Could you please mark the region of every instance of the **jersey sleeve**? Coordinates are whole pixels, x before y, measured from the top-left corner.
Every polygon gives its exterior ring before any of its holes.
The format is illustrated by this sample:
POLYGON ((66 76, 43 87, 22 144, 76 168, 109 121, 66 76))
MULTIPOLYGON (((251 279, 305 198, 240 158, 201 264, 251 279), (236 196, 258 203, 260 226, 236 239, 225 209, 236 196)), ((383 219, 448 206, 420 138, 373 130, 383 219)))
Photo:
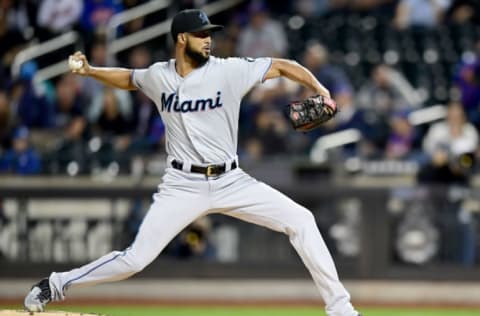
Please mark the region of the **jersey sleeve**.
POLYGON ((145 93, 148 97, 152 98, 155 90, 154 86, 153 73, 154 72, 153 67, 156 65, 152 65, 148 68, 142 69, 133 69, 131 73, 131 82, 140 90, 145 93))
POLYGON ((136 86, 138 89, 143 90, 144 88, 144 83, 148 81, 147 78, 149 75, 148 71, 149 73, 150 68, 146 68, 148 69, 133 69, 131 73, 131 81, 135 87, 136 86))
POLYGON ((238 91, 239 97, 243 97, 254 86, 265 81, 266 75, 272 64, 272 58, 228 58, 228 66, 229 82, 234 91, 238 91))

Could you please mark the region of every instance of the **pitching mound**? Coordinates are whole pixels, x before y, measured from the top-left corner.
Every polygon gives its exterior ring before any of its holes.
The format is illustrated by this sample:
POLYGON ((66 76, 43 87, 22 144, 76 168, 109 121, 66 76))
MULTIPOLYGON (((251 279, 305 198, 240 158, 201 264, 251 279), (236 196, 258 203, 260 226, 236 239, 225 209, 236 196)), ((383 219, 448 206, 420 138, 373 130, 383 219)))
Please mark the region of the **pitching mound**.
POLYGON ((43 316, 103 316, 98 314, 77 313, 73 312, 57 311, 35 312, 30 312, 22 310, 0 310, 0 316, 28 316, 32 315, 43 316))

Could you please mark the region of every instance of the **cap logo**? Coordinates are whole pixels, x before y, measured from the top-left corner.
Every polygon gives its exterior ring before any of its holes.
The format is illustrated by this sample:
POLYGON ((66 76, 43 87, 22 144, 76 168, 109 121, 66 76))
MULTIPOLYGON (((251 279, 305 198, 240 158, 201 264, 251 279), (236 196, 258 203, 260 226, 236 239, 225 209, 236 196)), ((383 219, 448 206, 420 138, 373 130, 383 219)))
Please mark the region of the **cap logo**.
POLYGON ((204 12, 199 12, 199 17, 201 20, 203 25, 204 24, 209 24, 209 20, 207 16, 204 12))

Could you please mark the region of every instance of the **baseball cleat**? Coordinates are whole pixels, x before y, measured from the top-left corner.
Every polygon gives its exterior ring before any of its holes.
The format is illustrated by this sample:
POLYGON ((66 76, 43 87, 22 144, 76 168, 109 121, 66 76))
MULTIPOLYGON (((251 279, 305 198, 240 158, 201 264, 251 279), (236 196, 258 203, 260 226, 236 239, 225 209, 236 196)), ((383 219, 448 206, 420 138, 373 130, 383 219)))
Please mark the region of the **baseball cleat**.
POLYGON ((36 284, 32 286, 30 291, 25 298, 24 302, 24 306, 27 311, 32 312, 43 312, 45 307, 51 300, 51 292, 48 278, 45 278, 36 284))

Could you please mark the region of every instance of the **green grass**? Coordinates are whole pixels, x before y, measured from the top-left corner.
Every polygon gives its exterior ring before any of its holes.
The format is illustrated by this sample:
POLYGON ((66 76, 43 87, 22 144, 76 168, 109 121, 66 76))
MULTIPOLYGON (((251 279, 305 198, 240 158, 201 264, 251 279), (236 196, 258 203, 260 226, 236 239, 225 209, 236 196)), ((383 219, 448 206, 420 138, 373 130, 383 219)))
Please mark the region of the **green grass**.
MULTIPOLYGON (((325 315, 321 308, 301 307, 286 307, 282 308, 266 307, 180 307, 124 306, 95 306, 89 307, 83 306, 77 307, 71 306, 50 306, 50 310, 58 310, 73 311, 87 313, 98 313, 105 314, 109 316, 161 316, 165 315, 172 316, 321 316, 325 315)), ((433 309, 421 308, 417 309, 407 308, 359 308, 364 316, 469 316, 480 315, 480 309, 433 309)), ((3 308, 15 309, 19 309, 18 305, 14 307, 11 306, 3 308)))

